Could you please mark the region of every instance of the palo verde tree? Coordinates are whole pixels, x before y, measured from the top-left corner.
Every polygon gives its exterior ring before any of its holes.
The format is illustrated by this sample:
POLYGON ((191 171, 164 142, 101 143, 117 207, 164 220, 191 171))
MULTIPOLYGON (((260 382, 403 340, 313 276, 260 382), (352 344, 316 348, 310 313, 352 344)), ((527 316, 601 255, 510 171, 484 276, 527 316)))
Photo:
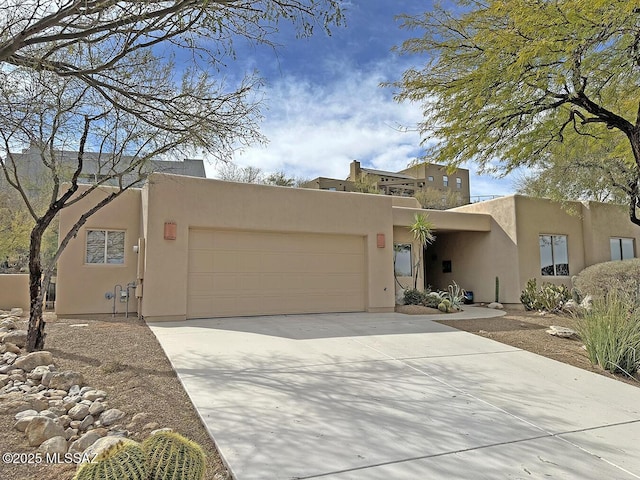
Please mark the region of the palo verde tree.
POLYGON ((400 89, 397 99, 421 102, 424 107, 424 119, 419 128, 432 147, 428 153, 434 161, 457 165, 465 161, 477 162, 485 172, 507 173, 519 166, 536 167, 552 153, 576 154, 579 149, 559 150, 557 144, 587 137, 594 142, 617 146, 599 159, 592 159, 613 174, 610 185, 626 196, 630 220, 638 226, 640 151, 640 2, 624 0, 565 0, 561 1, 539 0, 453 0, 437 6, 421 16, 404 16, 404 26, 420 32, 420 36, 405 42, 400 49, 404 53, 425 55, 427 59, 425 66, 408 70, 396 84, 400 89))
POLYGON ((0 167, 4 182, 18 193, 33 221, 29 246, 30 310, 27 350, 32 351, 44 348, 42 301, 53 267, 62 250, 90 216, 146 176, 148 160, 179 151, 206 151, 222 159, 237 145, 262 139, 257 128, 259 112, 251 92, 259 80, 251 76, 232 86, 216 78, 231 54, 234 38, 269 43, 269 36, 283 20, 293 22, 303 36, 311 33, 315 25, 326 27, 342 19, 337 0, 209 0, 170 0, 163 2, 144 0, 6 0, 0 7, 0 167), (43 236, 60 210, 86 198, 99 198, 61 239, 51 264, 42 265, 41 250, 43 236), (25 171, 16 152, 29 147, 37 150, 42 174, 47 177, 47 201, 37 204, 25 181, 25 171), (100 175, 87 190, 78 187, 89 154, 100 164, 100 175), (172 57, 187 50, 190 64, 178 69, 172 57), (63 150, 77 152, 71 165, 63 160, 63 150), (91 194, 109 183, 117 185, 100 196, 91 194))

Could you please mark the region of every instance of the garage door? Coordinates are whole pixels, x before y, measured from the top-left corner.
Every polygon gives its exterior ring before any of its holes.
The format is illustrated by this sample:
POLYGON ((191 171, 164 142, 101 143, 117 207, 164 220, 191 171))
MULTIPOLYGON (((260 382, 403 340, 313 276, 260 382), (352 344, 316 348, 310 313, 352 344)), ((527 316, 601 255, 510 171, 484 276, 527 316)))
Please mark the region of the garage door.
POLYGON ((364 236, 260 232, 230 231, 191 229, 189 235, 189 249, 187 318, 204 318, 218 316, 241 316, 279 314, 364 311, 365 307, 365 271, 364 236))

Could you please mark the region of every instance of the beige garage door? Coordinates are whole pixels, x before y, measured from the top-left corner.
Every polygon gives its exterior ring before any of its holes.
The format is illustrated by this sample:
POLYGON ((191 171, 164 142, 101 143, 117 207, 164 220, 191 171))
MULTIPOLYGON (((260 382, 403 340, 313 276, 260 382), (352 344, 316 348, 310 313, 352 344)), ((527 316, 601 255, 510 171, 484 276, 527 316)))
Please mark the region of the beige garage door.
POLYGON ((364 236, 208 230, 191 229, 189 235, 188 298, 187 318, 204 318, 218 316, 240 316, 278 314, 363 311, 365 307, 365 273, 364 236))

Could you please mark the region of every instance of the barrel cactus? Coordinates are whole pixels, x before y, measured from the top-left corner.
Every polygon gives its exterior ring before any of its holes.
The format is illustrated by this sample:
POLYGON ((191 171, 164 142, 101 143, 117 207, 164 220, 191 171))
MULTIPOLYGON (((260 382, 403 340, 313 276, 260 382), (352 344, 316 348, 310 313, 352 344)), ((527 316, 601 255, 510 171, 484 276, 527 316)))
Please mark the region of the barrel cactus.
POLYGON ((449 313, 451 310, 451 302, 447 299, 443 299, 438 306, 438 308, 441 312, 445 313, 449 313))
POLYGON ((82 463, 72 480, 146 480, 148 476, 148 472, 145 453, 141 445, 134 441, 127 439, 122 439, 124 440, 110 447, 101 453, 90 463, 82 463))
POLYGON ((196 443, 175 432, 167 431, 161 431, 153 434, 144 441, 142 445, 147 457, 150 480, 202 480, 205 474, 206 466, 206 457, 201 447, 196 443))

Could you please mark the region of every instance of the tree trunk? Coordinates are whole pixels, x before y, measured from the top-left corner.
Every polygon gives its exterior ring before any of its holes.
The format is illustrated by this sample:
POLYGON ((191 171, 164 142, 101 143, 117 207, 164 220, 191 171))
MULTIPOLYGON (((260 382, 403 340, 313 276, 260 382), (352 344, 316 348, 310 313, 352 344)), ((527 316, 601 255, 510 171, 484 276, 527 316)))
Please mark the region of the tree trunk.
POLYGON ((30 304, 30 313, 28 329, 26 349, 30 352, 43 349, 45 337, 43 315, 43 304, 44 294, 42 278, 41 251, 41 243, 43 234, 46 227, 38 221, 31 232, 30 242, 29 263, 29 282, 30 304))
POLYGON ((640 131, 637 125, 628 137, 630 142, 636 165, 636 177, 629 185, 629 217, 631 222, 640 227, 640 218, 638 220, 636 208, 640 194, 638 187, 638 183, 640 175, 640 131))

